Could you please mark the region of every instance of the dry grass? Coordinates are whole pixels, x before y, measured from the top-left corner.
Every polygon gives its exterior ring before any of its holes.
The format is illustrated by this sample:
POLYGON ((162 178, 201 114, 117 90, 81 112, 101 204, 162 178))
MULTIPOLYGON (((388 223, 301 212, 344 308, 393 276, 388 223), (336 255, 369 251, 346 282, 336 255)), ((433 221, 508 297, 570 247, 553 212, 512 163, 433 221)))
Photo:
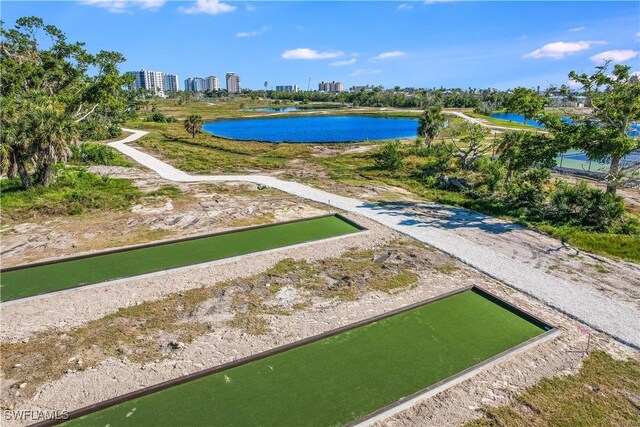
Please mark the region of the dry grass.
POLYGON ((580 372, 575 375, 545 379, 516 396, 510 405, 496 408, 482 408, 484 418, 467 423, 465 427, 496 426, 564 426, 568 427, 579 426, 640 426, 640 361, 631 359, 626 361, 616 360, 604 352, 594 352, 586 359, 580 372))
POLYGON ((82 326, 63 332, 50 330, 39 333, 24 342, 0 343, 0 351, 2 355, 1 368, 6 378, 13 380, 18 384, 27 383, 20 391, 24 395, 31 395, 39 385, 59 379, 67 371, 86 369, 109 357, 119 357, 142 363, 166 357, 171 353, 170 341, 188 343, 208 330, 207 325, 189 319, 197 306, 210 297, 217 287, 190 290, 170 295, 158 301, 145 302, 132 307, 122 308, 110 315, 89 322, 82 326))

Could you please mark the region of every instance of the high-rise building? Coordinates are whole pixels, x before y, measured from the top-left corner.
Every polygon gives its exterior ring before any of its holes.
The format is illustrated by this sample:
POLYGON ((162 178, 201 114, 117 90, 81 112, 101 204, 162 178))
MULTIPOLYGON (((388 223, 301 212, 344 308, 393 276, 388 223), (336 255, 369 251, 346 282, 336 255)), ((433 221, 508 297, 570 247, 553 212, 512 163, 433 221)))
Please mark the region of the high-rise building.
POLYGON ((276 91, 291 92, 299 92, 300 88, 296 85, 284 85, 282 86, 276 86, 276 91))
POLYGON ((220 85, 219 78, 215 76, 210 76, 206 78, 206 90, 212 92, 216 92, 220 90, 220 85))
POLYGON ((126 74, 135 76, 135 83, 127 89, 145 89, 156 94, 154 95, 164 96, 165 92, 174 92, 179 89, 178 82, 178 75, 166 74, 162 72, 145 70, 127 72, 126 74))
POLYGON ((207 89, 206 84, 206 80, 202 78, 195 77, 185 79, 185 91, 196 92, 205 92, 207 89))
POLYGON ((172 92, 177 92, 179 89, 179 83, 178 76, 174 74, 164 74, 163 77, 163 88, 165 93, 167 92, 171 93, 172 92))
POLYGON ((232 72, 228 72, 227 74, 226 72, 226 87, 227 91, 229 94, 233 94, 240 93, 241 91, 240 80, 240 76, 232 72))
POLYGON ((323 92, 332 93, 336 93, 344 91, 344 87, 343 83, 334 81, 330 82, 325 82, 323 81, 318 84, 318 91, 323 92))

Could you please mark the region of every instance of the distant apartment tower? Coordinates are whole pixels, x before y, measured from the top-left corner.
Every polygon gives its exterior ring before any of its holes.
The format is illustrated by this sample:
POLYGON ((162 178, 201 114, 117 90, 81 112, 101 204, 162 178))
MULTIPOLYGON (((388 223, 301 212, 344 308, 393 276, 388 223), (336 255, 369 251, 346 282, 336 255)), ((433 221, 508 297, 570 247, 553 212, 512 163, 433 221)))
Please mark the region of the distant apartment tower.
POLYGON ((210 76, 205 79, 206 81, 206 90, 210 92, 216 92, 220 90, 220 85, 219 78, 215 76, 210 76))
POLYGON ((323 92, 332 93, 336 93, 344 91, 344 87, 343 83, 334 81, 330 82, 325 82, 323 81, 318 84, 318 91, 323 92))
POLYGON ((163 77, 163 89, 165 93, 170 93, 177 92, 179 89, 179 83, 178 76, 174 74, 164 74, 163 77))
POLYGON ((240 76, 232 72, 228 72, 227 74, 226 72, 226 85, 227 91, 229 94, 233 94, 240 93, 241 91, 240 80, 240 76))
POLYGON ((284 85, 282 86, 276 86, 276 91, 289 92, 299 92, 300 88, 296 85, 284 85))
POLYGON ((185 85, 185 91, 194 92, 203 92, 207 90, 206 83, 205 79, 197 77, 193 77, 191 78, 187 78, 184 83, 185 85))
POLYGON ((157 95, 164 95, 164 73, 161 72, 145 70, 143 70, 131 72, 127 72, 128 75, 133 75, 135 78, 135 89, 145 89, 157 95))

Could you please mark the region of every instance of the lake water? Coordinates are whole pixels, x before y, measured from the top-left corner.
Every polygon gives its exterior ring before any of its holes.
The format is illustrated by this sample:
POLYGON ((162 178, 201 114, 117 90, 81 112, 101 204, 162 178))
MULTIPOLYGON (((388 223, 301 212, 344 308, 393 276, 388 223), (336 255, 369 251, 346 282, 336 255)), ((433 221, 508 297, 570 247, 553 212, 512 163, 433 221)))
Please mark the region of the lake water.
POLYGON ((417 134, 418 120, 410 118, 392 118, 348 116, 318 116, 314 117, 267 118, 253 119, 230 120, 207 123, 203 126, 204 130, 217 136, 238 140, 251 141, 307 143, 354 142, 361 142, 371 140, 379 140, 409 138, 415 138, 417 134))
POLYGON ((525 120, 523 116, 518 114, 512 113, 491 113, 491 117, 504 120, 520 123, 539 128, 544 128, 544 125, 540 123, 535 120, 525 120))
MULTIPOLYGON (((504 120, 520 123, 539 128, 544 128, 545 126, 535 120, 525 120, 523 116, 518 114, 512 113, 492 113, 491 117, 504 120)), ((630 126, 629 135, 635 137, 640 136, 640 123, 632 123, 630 126)), ((571 123, 571 119, 567 118, 562 119, 568 123, 571 123)))

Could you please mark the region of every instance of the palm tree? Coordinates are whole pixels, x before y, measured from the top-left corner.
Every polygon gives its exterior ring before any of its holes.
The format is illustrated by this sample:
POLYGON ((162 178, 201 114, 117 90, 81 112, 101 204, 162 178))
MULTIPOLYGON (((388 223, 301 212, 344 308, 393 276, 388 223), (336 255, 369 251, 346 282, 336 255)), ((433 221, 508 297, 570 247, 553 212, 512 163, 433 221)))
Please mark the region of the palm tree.
POLYGON ((201 132, 203 121, 201 116, 194 114, 189 116, 185 119, 184 124, 185 130, 191 134, 194 139, 196 134, 201 132))
POLYGON ((23 131, 24 139, 31 148, 38 170, 38 182, 45 186, 49 185, 53 176, 54 164, 61 162, 66 162, 71 155, 71 145, 78 144, 79 134, 76 123, 69 115, 52 108, 35 109, 26 115, 23 131))
POLYGON ((432 142, 442 128, 445 120, 440 106, 433 105, 426 108, 419 120, 418 134, 424 138, 424 141, 429 148, 432 142))

